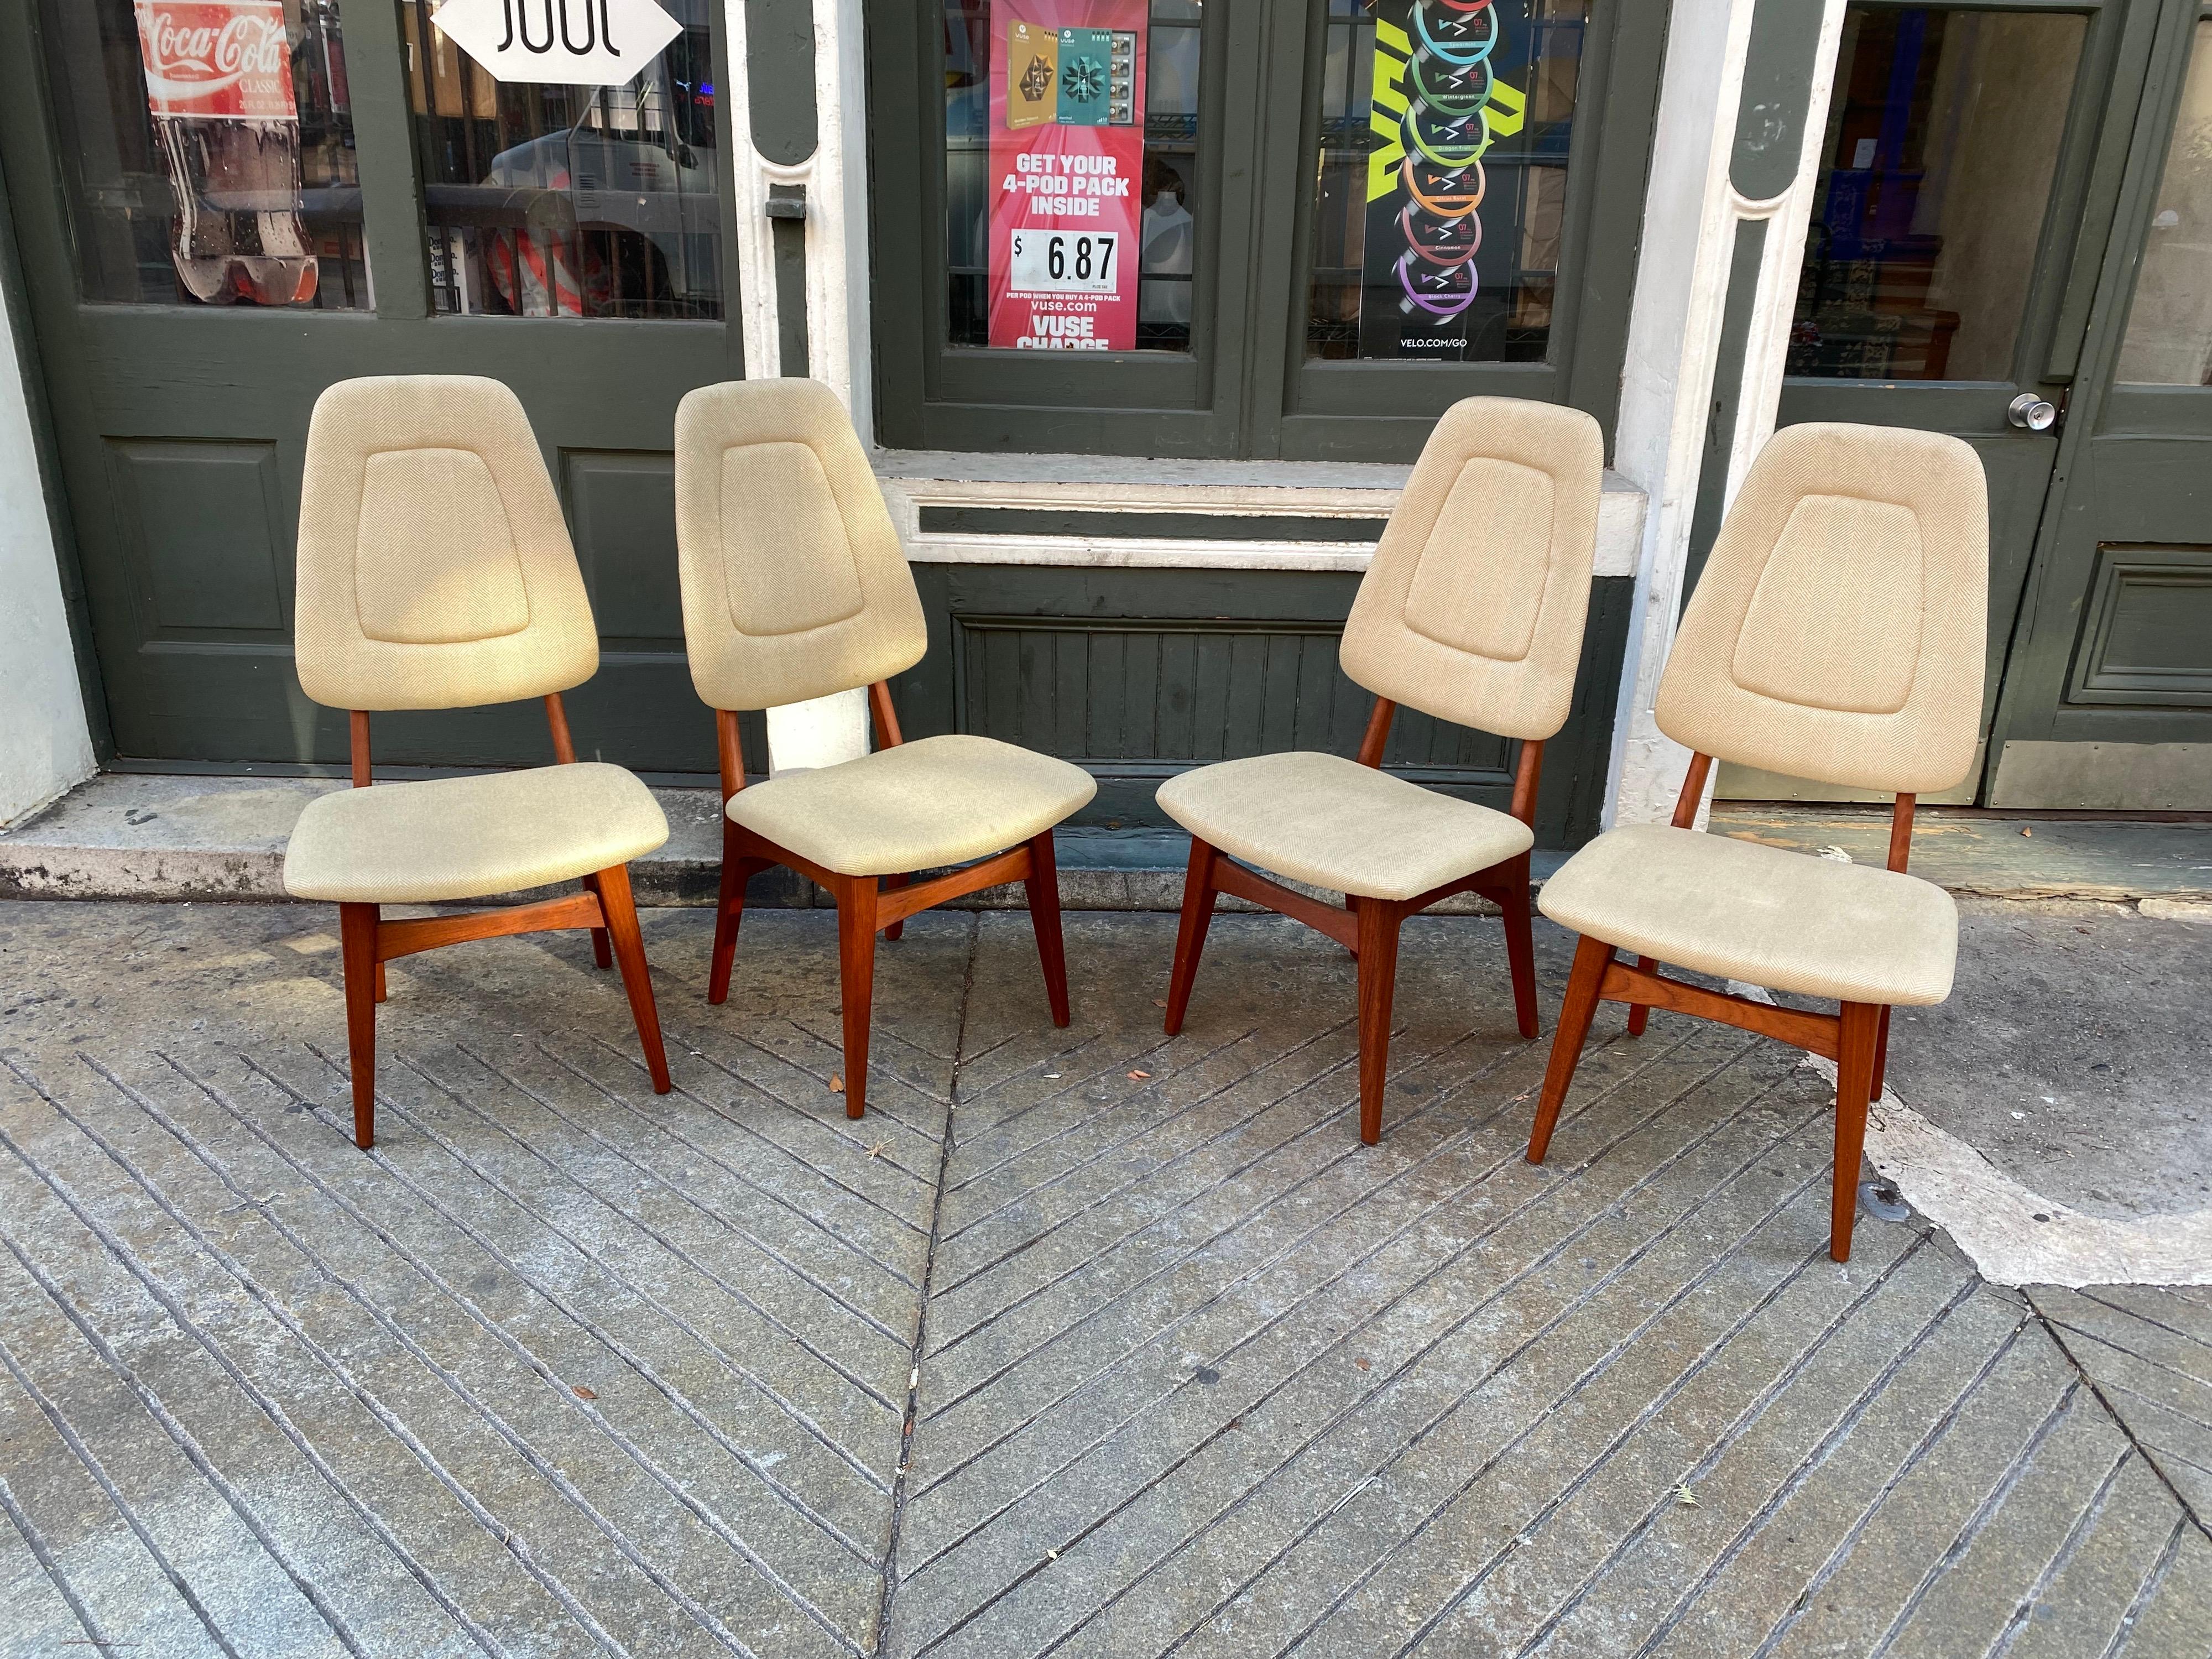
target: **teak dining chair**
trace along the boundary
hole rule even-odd
[[[1891,1006],[1936,1005],[1949,995],[1958,943],[1955,904],[1942,889],[1905,873],[1916,794],[1954,785],[1972,766],[1979,729],[1985,644],[1987,508],[1984,473],[1973,450],[1958,438],[1901,428],[1806,423],[1778,432],[1754,461],[1717,538],[1670,651],[1656,705],[1658,728],[1693,751],[1671,826],[1638,825],[1609,831],[1578,851],[1540,890],[1543,914],[1581,936],[1528,1146],[1529,1162],[1542,1162],[1599,1000],[1628,1003],[1630,1033],[1640,1033],[1654,1005],[1772,1036],[1838,1063],[1830,1255],[1849,1260],[1869,1103],[1881,1097]],[[1713,759],[1895,794],[1887,870],[1861,867],[1698,831],[1692,828]],[[1836,1015],[1772,1005],[1659,975],[1656,962],[1777,991],[1839,1001]]]
[[[283,880],[291,895],[338,903],[356,1143],[373,1146],[376,1002],[385,1000],[385,962],[460,940],[588,927],[599,967],[617,961],[656,1091],[671,1085],[626,865],[666,841],[666,820],[648,790],[618,766],[576,761],[560,693],[590,679],[599,665],[595,624],[562,515],[522,405],[503,384],[473,376],[362,378],[333,385],[317,400],[308,434],[297,547],[295,655],[301,687],[315,702],[349,710],[352,787],[319,798],[303,811],[287,847]],[[556,764],[532,769],[371,787],[370,712],[455,708],[542,697]],[[563,896],[458,915],[386,921],[381,905],[437,903],[529,890],[581,878],[582,890]]]
[[[1218,892],[1238,896],[1316,928],[1357,955],[1362,1141],[1378,1141],[1400,930],[1404,920],[1448,896],[1472,890],[1500,906],[1520,1033],[1537,1036],[1528,859],[1543,745],[1569,714],[1592,576],[1603,459],[1598,423],[1578,410],[1518,400],[1478,397],[1455,404],[1433,429],[1361,583],[1343,635],[1340,666],[1376,700],[1357,757],[1297,751],[1233,760],[1180,774],[1157,792],[1162,810],[1192,834],[1192,847],[1164,1028],[1181,1031]],[[1509,814],[1426,789],[1380,769],[1397,705],[1521,740]],[[1247,865],[1346,896],[1342,911],[1284,886]]]
[[[1083,769],[983,737],[951,733],[903,743],[886,681],[922,659],[927,639],[918,591],[866,457],[842,404],[825,385],[796,378],[721,384],[688,393],[677,411],[675,471],[680,576],[690,666],[699,696],[716,711],[725,811],[724,855],[708,1000],[726,1000],[749,877],[777,864],[799,871],[833,895],[838,912],[847,1115],[864,1115],[876,933],[896,938],[905,918],[962,895],[1016,880],[1024,881],[1054,1024],[1070,1023],[1052,830],[1094,797],[1096,784]],[[737,713],[803,701],[867,686],[878,748],[858,758],[746,787]],[[964,865],[911,886],[913,873]]]

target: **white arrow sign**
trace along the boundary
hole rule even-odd
[[[681,24],[650,0],[448,0],[433,16],[433,23],[499,82],[617,86],[629,83],[681,32]]]

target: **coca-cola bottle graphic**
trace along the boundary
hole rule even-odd
[[[175,266],[185,288],[202,302],[282,305],[307,301],[316,291],[319,270],[301,217],[300,126],[292,81],[285,15],[280,0],[134,0],[147,93],[155,139],[177,202],[171,237]]]

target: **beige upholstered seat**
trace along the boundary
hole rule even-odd
[[[1657,726],[1694,753],[1673,826],[1618,828],[1581,849],[1541,889],[1544,914],[1582,935],[1528,1152],[1540,1162],[1599,1000],[1627,1002],[1632,1035],[1655,1004],[1784,1037],[1838,1060],[1837,1156],[1832,1189],[1831,1254],[1848,1259],[1867,1107],[1881,1093],[1890,1006],[1940,1003],[1950,992],[1957,942],[1956,907],[1942,890],[1904,872],[1914,795],[1955,784],[1972,765],[1980,724],[1985,641],[1987,509],[1982,468],[1972,449],[1955,437],[1898,428],[1809,423],[1780,430],[1757,457],[1725,519],[1673,643],[1656,703]],[[1889,869],[1862,868],[1690,830],[1713,759],[1898,794]],[[1834,1017],[1777,1009],[1655,974],[1661,963],[1843,1004]],[[1613,961],[1618,950],[1637,954],[1633,969]]]
[[[1668,963],[1776,990],[1850,1001],[1915,1006],[1941,1003],[1950,992],[1956,951],[1957,908],[1944,890],[1911,876],[1826,860],[1691,830],[1640,824],[1602,836],[1561,868],[1540,890],[1540,906],[1548,917],[1572,931]]]
[[[373,1140],[375,1001],[383,1000],[385,961],[460,939],[565,928],[589,929],[600,967],[618,962],[655,1089],[671,1087],[625,865],[666,840],[667,824],[655,800],[635,777],[614,765],[576,763],[560,693],[592,678],[599,661],[597,629],[560,506],[520,401],[499,381],[465,376],[401,376],[340,381],[318,398],[308,433],[297,545],[295,659],[302,689],[317,702],[349,711],[355,787],[313,801],[301,815],[286,850],[285,884],[294,896],[338,902],[357,1142]],[[528,699],[544,701],[556,765],[536,769],[371,787],[370,711],[446,709]],[[582,889],[562,898],[433,919],[383,919],[380,905],[483,897],[581,878]]]
[[[1093,799],[1096,782],[1081,767],[971,734],[948,734],[904,743],[838,765],[790,773],[732,794],[726,810],[732,821],[829,870],[847,875],[880,876],[930,869],[975,860],[1048,830]]]
[[[905,916],[949,897],[1018,879],[1026,884],[1054,1024],[1069,1023],[1053,845],[1053,828],[1093,798],[1097,786],[1083,769],[978,735],[946,734],[902,744],[889,682],[923,658],[928,634],[917,589],[865,452],[836,394],[811,380],[777,379],[718,385],[687,394],[676,416],[676,498],[684,617],[694,687],[717,714],[725,805],[723,870],[708,992],[710,1004],[726,999],[749,875],[775,864],[799,869],[831,890],[838,907],[847,1112],[865,1112],[875,934],[897,938]],[[861,758],[747,787],[735,712],[798,702],[868,686],[880,747]],[[967,866],[918,887],[905,886],[908,874],[951,865]]]
[[[294,896],[332,902],[422,903],[479,897],[573,880],[654,851],[668,839],[667,821],[651,793],[631,773],[611,764],[586,763],[459,778],[392,783],[332,793],[311,802],[298,822],[287,850],[283,879]]]
[[[1362,1139],[1378,1139],[1397,934],[1403,918],[1451,892],[1479,891],[1502,907],[1519,1029],[1532,1038],[1537,1030],[1528,864],[1541,744],[1564,725],[1571,707],[1591,581],[1602,469],[1602,441],[1595,421],[1576,409],[1486,397],[1457,403],[1436,424],[1362,580],[1342,636],[1340,666],[1379,701],[1358,760],[1305,751],[1237,759],[1187,772],[1158,788],[1161,810],[1193,835],[1193,852],[1164,1029],[1180,1031],[1217,890],[1255,900],[1340,939],[1359,957]],[[1392,713],[1399,704],[1521,741],[1510,815],[1446,796],[1379,770]],[[1351,915],[1331,910],[1228,860],[1347,896]]]
[[[1161,807],[1176,823],[1231,856],[1312,886],[1358,896],[1401,901],[1527,852],[1534,843],[1531,828],[1508,814],[1428,789],[1346,757],[1320,752],[1294,751],[1241,759],[1194,769],[1163,784],[1157,793]]]

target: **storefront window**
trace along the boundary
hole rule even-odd
[[[1188,350],[1196,257],[1200,0],[945,0],[945,179],[949,341],[955,345],[1035,349]]]
[[[2212,386],[2212,283],[2205,280],[2212,261],[2212,23],[2200,22],[2159,191],[2154,200],[2147,243],[2116,376],[2122,383]]]
[[[41,35],[58,119],[82,292],[90,301],[177,305],[252,305],[368,309],[371,305],[339,5],[327,0],[40,0]]]
[[[684,27],[666,49],[631,82],[617,88],[496,82],[433,25],[430,0],[404,0],[403,11],[434,302],[440,313],[555,318],[720,319],[723,300],[711,17],[716,0],[657,0]]]
[[[1879,380],[2008,380],[2087,25],[2079,15],[1853,6],[1847,12],[1788,358],[1790,375]]]
[[[1560,258],[1568,161],[1589,0],[1328,0],[1306,349],[1312,358],[1496,362],[1544,361],[1548,349]]]

